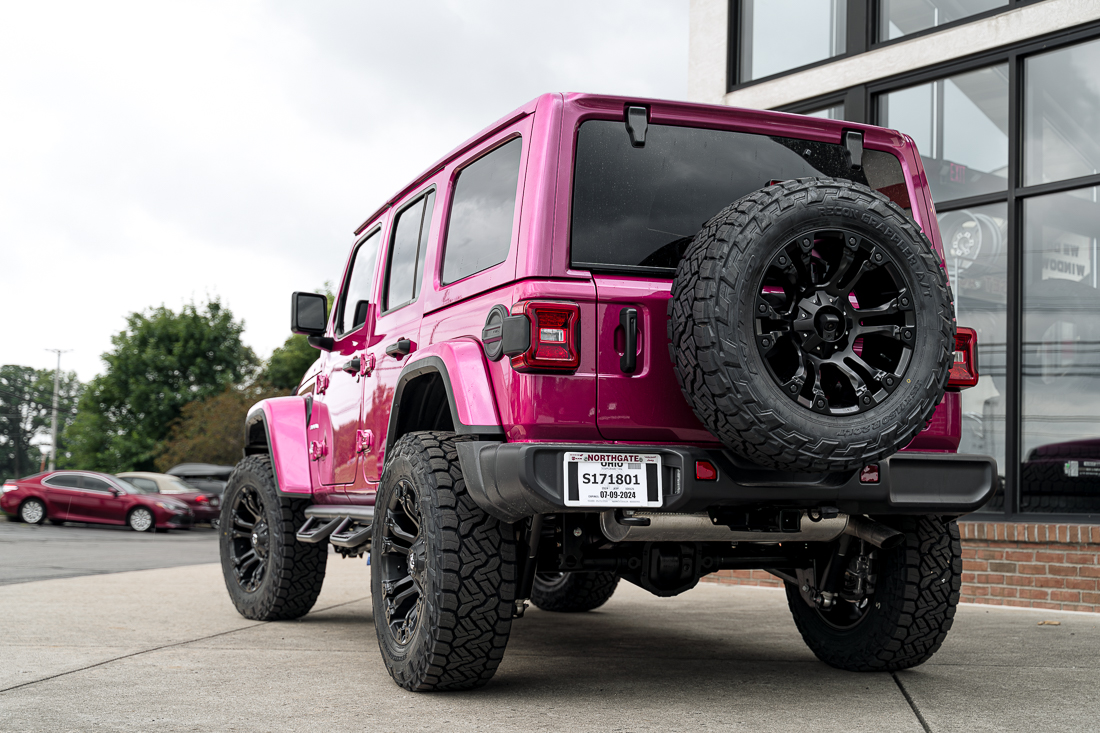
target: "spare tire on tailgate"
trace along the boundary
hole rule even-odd
[[[798,179],[777,184],[742,197],[709,221],[695,237],[678,266],[669,307],[670,351],[682,391],[701,421],[732,451],[755,464],[790,471],[840,471],[872,463],[902,448],[923,428],[942,398],[953,359],[955,328],[952,299],[938,255],[906,214],[884,196],[863,185],[835,179]]]

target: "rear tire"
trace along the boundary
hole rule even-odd
[[[616,590],[620,577],[612,572],[567,572],[565,573],[536,573],[532,589],[531,602],[543,611],[569,613],[590,611],[606,603]]]
[[[296,531],[306,522],[305,511],[308,501],[283,497],[277,491],[270,456],[252,455],[239,462],[230,478],[223,497],[219,542],[224,580],[232,602],[241,615],[250,619],[266,621],[295,619],[305,615],[315,604],[324,580],[328,553],[328,543],[310,544],[297,542]]]
[[[371,585],[375,626],[382,657],[395,683],[411,691],[460,690],[482,686],[493,676],[502,659],[510,632],[516,588],[516,548],[514,528],[483,511],[468,494],[454,443],[460,439],[452,433],[424,431],[405,434],[390,450],[377,497],[371,549]]]
[[[41,525],[46,519],[46,508],[43,502],[34,498],[29,498],[23,502],[20,506],[18,514],[20,520],[28,524],[37,525]]]
[[[852,625],[842,628],[826,619],[822,612],[806,603],[796,584],[786,583],[788,603],[803,639],[818,658],[833,667],[858,672],[902,670],[922,664],[938,650],[952,625],[959,597],[962,568],[961,549],[958,526],[955,521],[944,522],[937,517],[899,517],[891,525],[905,534],[905,542],[890,550],[878,551],[876,588],[861,618]]]

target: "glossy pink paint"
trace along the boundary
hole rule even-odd
[[[277,484],[282,492],[296,494],[311,494],[313,485],[310,475],[306,418],[306,400],[302,395],[266,399],[256,404],[249,412],[250,421],[257,410],[262,411],[269,441],[269,447]]]

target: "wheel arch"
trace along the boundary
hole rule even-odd
[[[244,427],[244,456],[265,454],[270,457],[276,485],[279,493],[294,496],[311,495],[312,485],[308,452],[307,424],[311,397],[299,395],[261,400],[249,410]]]
[[[432,345],[421,351],[402,370],[397,380],[390,411],[385,445],[389,447],[407,433],[419,430],[445,430],[464,435],[473,435],[504,439],[504,430],[500,422],[492,385],[480,344],[470,339],[459,339]]]

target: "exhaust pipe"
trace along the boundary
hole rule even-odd
[[[870,518],[859,515],[851,515],[843,532],[863,540],[881,549],[890,549],[904,542],[904,534]]]
[[[849,519],[845,514],[815,522],[808,520],[804,512],[800,520],[800,530],[795,532],[734,531],[725,525],[714,523],[708,514],[686,514],[635,512],[629,524],[619,523],[614,510],[602,512],[600,516],[601,529],[606,538],[614,542],[631,541],[674,541],[767,542],[772,543],[798,541],[806,542],[831,541],[840,536],[846,529]]]

